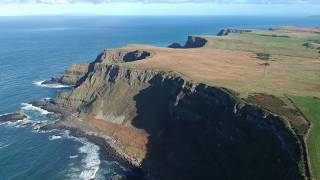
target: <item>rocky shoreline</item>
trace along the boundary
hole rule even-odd
[[[59,119],[56,123],[41,128],[41,130],[64,129],[69,130],[71,135],[77,137],[84,137],[100,147],[101,158],[116,161],[133,170],[134,174],[127,177],[116,177],[122,179],[175,179],[206,179],[214,177],[220,179],[243,179],[264,177],[264,179],[282,179],[288,177],[292,179],[302,179],[309,176],[302,149],[303,144],[289,122],[276,114],[272,113],[257,105],[248,103],[238,97],[236,93],[222,87],[211,86],[193,81],[175,72],[152,69],[137,68],[133,62],[154,55],[157,51],[128,47],[123,48],[104,50],[88,67],[86,73],[73,72],[69,69],[67,76],[76,87],[69,92],[61,94],[54,100],[48,101],[32,102],[33,105],[51,112],[50,118]],[[198,48],[206,45],[207,40],[200,37],[190,37],[184,46],[173,44],[170,48]],[[250,32],[250,30],[242,30],[226,29],[221,32],[221,37],[230,33],[239,33]]]
[[[118,180],[118,179],[139,180],[144,179],[145,176],[142,170],[139,166],[139,163],[134,160],[130,158],[125,154],[121,152],[114,144],[112,139],[109,137],[102,137],[95,133],[90,131],[85,131],[79,128],[70,126],[66,122],[66,117],[70,117],[71,113],[70,111],[65,111],[57,105],[54,101],[50,100],[51,101],[35,101],[31,102],[32,105],[48,111],[53,113],[48,114],[49,119],[57,120],[55,123],[46,125],[39,128],[40,131],[63,130],[68,130],[71,136],[78,138],[84,138],[90,142],[98,146],[99,148],[99,153],[100,159],[117,162],[121,165],[130,170],[130,173],[124,176],[117,175],[111,178]]]

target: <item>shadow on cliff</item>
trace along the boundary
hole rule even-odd
[[[160,179],[182,179],[186,180],[191,179],[266,179],[288,179],[293,180],[302,178],[299,174],[298,164],[296,163],[299,158],[299,149],[294,138],[284,129],[280,123],[269,124],[278,120],[271,119],[270,122],[258,122],[264,120],[260,117],[250,117],[248,121],[248,113],[255,113],[249,108],[243,108],[242,112],[237,115],[233,114],[234,108],[234,102],[227,93],[219,89],[202,85],[198,85],[193,91],[183,86],[184,81],[178,78],[163,80],[161,76],[157,76],[149,82],[152,85],[142,91],[134,97],[136,103],[137,115],[131,123],[137,128],[146,130],[150,135],[148,140],[147,149],[147,154],[141,165],[147,177],[149,174]],[[274,134],[274,129],[278,130],[280,134]],[[280,141],[278,136],[282,136],[282,141]]]

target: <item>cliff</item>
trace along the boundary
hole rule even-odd
[[[116,49],[106,50],[98,56],[96,60],[89,65],[88,72],[82,78],[77,81],[75,89],[57,97],[55,101],[59,106],[72,112],[66,115],[61,123],[67,126],[93,132],[102,137],[111,137],[119,150],[143,169],[146,178],[167,179],[297,179],[304,179],[306,168],[303,162],[304,156],[300,139],[290,127],[289,123],[278,116],[241,100],[234,93],[224,88],[206,85],[192,80],[179,73],[141,66],[133,66],[136,61],[149,61],[149,57],[156,54],[152,51],[142,50],[130,49]]]
[[[88,71],[89,65],[87,64],[73,64],[75,65],[71,65],[67,70],[66,69],[63,76],[59,77],[53,77],[49,80],[47,80],[41,83],[42,84],[46,85],[55,84],[70,85],[74,85],[85,76]]]

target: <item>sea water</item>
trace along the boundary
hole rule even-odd
[[[320,26],[320,19],[304,17],[235,17],[231,16],[191,17],[107,17],[89,16],[71,17],[58,16],[54,17],[0,17],[0,115],[11,112],[22,111],[29,115],[26,119],[13,123],[4,123],[0,125],[0,179],[19,179],[23,180],[34,179],[108,179],[117,174],[125,174],[129,171],[115,162],[109,162],[99,158],[99,147],[84,139],[71,137],[67,131],[59,131],[43,132],[39,131],[39,127],[53,122],[45,116],[50,113],[27,103],[31,101],[52,98],[71,87],[63,86],[51,86],[43,87],[39,86],[41,82],[53,76],[62,75],[64,70],[73,63],[90,63],[105,48],[120,47],[130,43],[147,44],[158,46],[166,46],[174,42],[183,43],[188,35],[215,35],[221,28],[254,28],[265,29],[276,26],[292,25],[301,26]]]

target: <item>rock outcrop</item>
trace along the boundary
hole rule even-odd
[[[28,117],[23,113],[19,112],[16,112],[14,113],[2,115],[0,115],[0,123],[3,122],[14,122],[25,119],[26,118]]]
[[[252,32],[252,30],[248,30],[236,29],[223,29],[216,35],[219,36],[226,36],[230,34],[228,33],[241,33]]]
[[[88,71],[89,65],[87,64],[74,64],[63,73],[65,74],[61,77],[53,77],[49,80],[42,82],[42,84],[47,85],[53,84],[72,85],[76,85],[76,81],[77,82],[82,78],[85,76]]]
[[[70,85],[74,85],[78,81],[85,76],[88,71],[88,64],[75,64],[70,67],[70,68],[66,70],[62,78],[61,83],[63,84]]]
[[[184,46],[183,46],[178,43],[173,43],[167,47],[171,48],[197,48],[204,47],[206,45],[207,41],[204,37],[194,36],[188,36],[188,38]]]
[[[78,120],[71,118],[65,120],[83,130],[87,127],[116,139],[119,147],[125,154],[138,160],[141,167],[146,174],[146,178],[154,177],[161,179],[279,179],[304,179],[304,166],[300,140],[287,123],[277,116],[240,100],[228,90],[218,87],[214,87],[185,80],[182,76],[175,73],[128,66],[124,57],[131,53],[120,49],[103,52],[91,66],[84,79],[78,82],[78,86],[70,92],[62,94],[54,101],[61,107],[78,113]],[[129,59],[138,60],[143,57],[147,57],[143,51],[133,52]],[[127,138],[144,136],[148,139],[145,145],[136,138],[132,140]],[[198,39],[190,38],[194,46],[204,43]]]
[[[50,80],[46,80],[40,84],[48,85],[53,84],[61,84],[62,82],[62,77],[51,77],[51,79]]]
[[[106,49],[96,58],[96,62],[107,64],[105,63],[122,63],[135,61],[144,59],[148,58],[152,56],[152,52],[145,51],[141,50],[135,50],[129,51],[125,49],[117,48],[119,49],[115,49],[109,48],[111,49]]]

